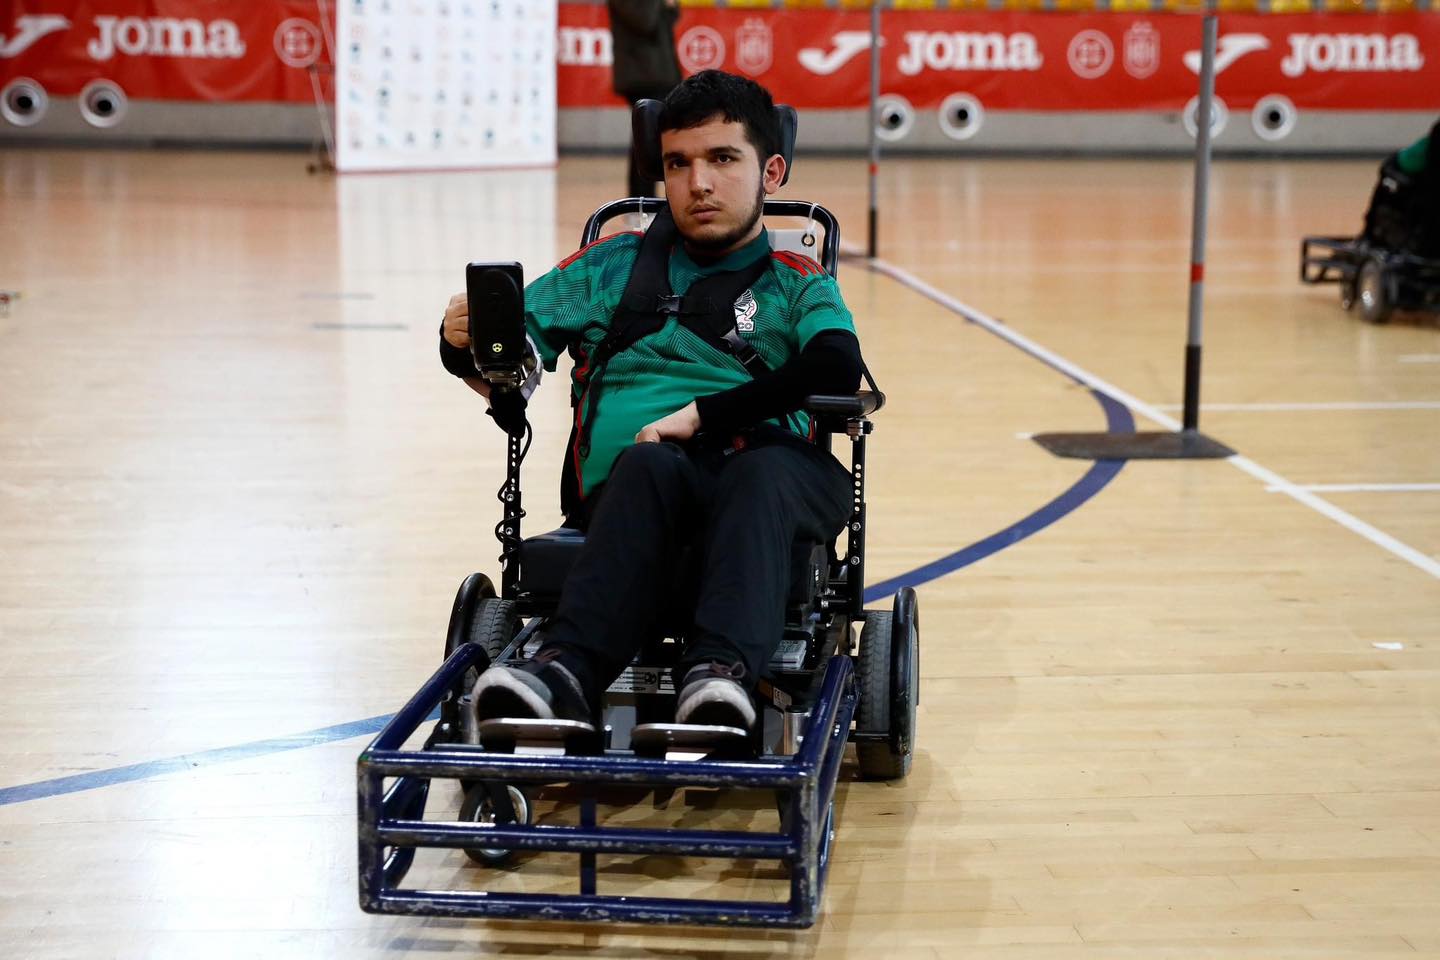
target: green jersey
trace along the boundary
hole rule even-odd
[[[615,460],[643,427],[683,408],[695,398],[736,387],[752,379],[737,358],[711,345],[670,317],[660,329],[613,356],[602,373],[603,385],[592,419],[588,452],[576,462],[581,494],[587,495],[607,478]],[[668,276],[673,293],[682,296],[696,279],[723,271],[737,271],[769,256],[771,264],[750,289],[754,308],[743,294],[737,304],[737,329],[773,370],[797,355],[816,334],[826,330],[854,331],[853,320],[834,280],[815,261],[794,253],[772,252],[766,231],[753,241],[715,263],[699,264],[678,243],[669,257]],[[560,355],[570,349],[576,358],[571,391],[579,399],[589,370],[589,360],[606,337],[640,249],[640,232],[615,234],[588,245],[525,288],[525,324],[545,370],[554,372]],[[577,406],[577,417],[586,416],[586,403]],[[803,416],[797,426],[807,430]]]

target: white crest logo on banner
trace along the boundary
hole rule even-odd
[[[710,27],[701,25],[688,29],[681,38],[677,48],[677,54],[681,65],[686,73],[693,73],[708,69],[718,69],[723,65],[726,52],[726,46],[723,38],[719,32]]]
[[[1106,74],[1114,61],[1114,46],[1109,37],[1098,30],[1088,29],[1080,32],[1073,37],[1068,50],[1068,62],[1073,72],[1082,79],[1096,79]]]
[[[769,26],[761,19],[753,18],[747,20],[735,33],[736,44],[735,57],[736,66],[745,73],[756,76],[768,70],[773,62],[773,34]]]
[[[319,27],[311,21],[303,18],[290,18],[281,23],[275,32],[274,43],[276,53],[280,60],[288,66],[299,69],[307,68],[317,61],[323,48],[323,41]]]
[[[1145,79],[1156,73],[1160,64],[1160,35],[1150,23],[1144,21],[1140,21],[1129,27],[1124,36],[1124,69],[1131,76],[1137,79]]]

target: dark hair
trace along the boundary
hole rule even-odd
[[[722,115],[726,122],[739,122],[743,124],[747,140],[756,148],[762,166],[769,157],[780,152],[780,131],[771,94],[765,87],[748,78],[715,70],[705,70],[685,79],[664,98],[658,126],[660,132],[698,127],[717,115]]]

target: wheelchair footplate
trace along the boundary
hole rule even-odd
[[[451,699],[464,673],[490,661],[480,645],[463,642],[357,758],[359,902],[367,912],[420,916],[808,928],[818,917],[834,833],[834,795],[859,696],[852,657],[839,653],[820,661],[806,712],[791,712],[804,723],[796,752],[757,755],[758,736],[734,728],[645,722],[630,729],[630,749],[610,749],[610,733],[563,721],[490,720],[479,724],[479,744],[421,734],[420,727]],[[635,872],[624,865],[652,856],[702,861],[722,876],[746,873],[729,900],[716,898],[716,887],[688,882],[689,868],[663,879],[662,897],[634,884]],[[688,800],[677,810],[616,809],[617,798],[667,794],[683,790]],[[540,854],[534,874],[517,887],[515,873]],[[450,852],[467,854],[475,869],[456,871]],[[696,806],[709,811],[717,796],[728,797],[713,815],[690,816]],[[572,746],[586,736],[595,738],[595,752],[577,752]],[[552,867],[578,862],[578,883]],[[453,804],[457,782],[466,799],[458,816]],[[539,799],[555,808],[537,815]]]
[[[520,718],[505,718],[482,721],[478,727],[480,743],[486,752],[512,754],[521,751],[556,754],[598,752],[599,741],[595,727],[588,723],[566,720],[547,720]]]
[[[630,743],[636,756],[663,759],[693,760],[707,758],[742,757],[752,753],[750,735],[743,729],[732,726],[648,723],[635,726],[631,732]]]

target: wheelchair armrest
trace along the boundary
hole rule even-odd
[[[882,408],[885,402],[885,395],[878,391],[861,391],[851,396],[834,396],[814,395],[806,398],[804,408],[808,412],[824,416],[839,416],[848,419],[857,419],[869,416]]]

